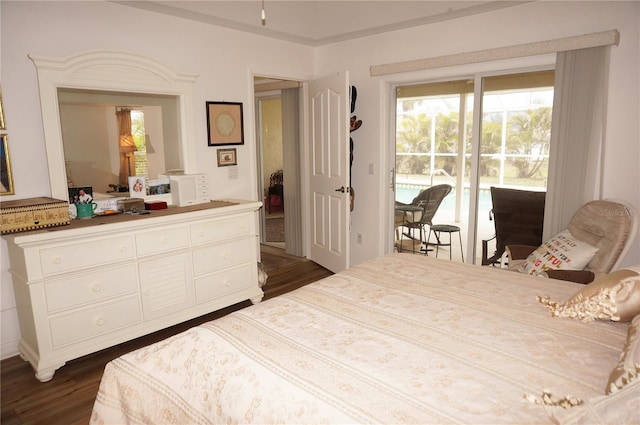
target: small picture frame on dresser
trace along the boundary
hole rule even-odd
[[[135,198],[144,198],[147,194],[146,184],[146,180],[144,176],[129,176],[128,179],[130,197]]]
[[[82,187],[72,187],[68,188],[69,198],[69,204],[78,204],[89,203],[93,202],[93,193],[92,186],[84,186]]]

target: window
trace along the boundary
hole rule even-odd
[[[144,114],[142,110],[131,109],[131,133],[133,137],[136,148],[134,155],[134,166],[133,175],[142,176],[149,178],[146,136],[144,122]]]
[[[455,188],[438,210],[433,222],[460,225],[463,235],[475,241],[490,237],[493,232],[493,223],[488,219],[491,206],[489,187],[498,186],[537,190],[546,190],[553,95],[553,70],[486,77],[482,78],[482,93],[476,88],[473,79],[401,86],[396,89],[396,164],[395,199],[408,204],[422,189],[436,184],[449,183]],[[478,122],[474,122],[474,97],[477,91],[482,97],[482,112]],[[473,128],[480,128],[479,149],[473,149]],[[478,219],[476,233],[468,225],[471,209]],[[470,193],[478,189],[478,205],[470,206]],[[478,159],[471,153],[480,151]]]

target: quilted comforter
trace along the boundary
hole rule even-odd
[[[406,254],[393,254],[372,260],[297,290],[238,311],[123,356],[107,364],[91,418],[93,424],[324,423],[413,423],[504,424],[550,423],[549,413],[543,406],[530,402],[546,391],[555,396],[584,399],[603,394],[608,375],[616,363],[626,337],[627,325],[613,322],[585,323],[570,319],[553,318],[535,296],[548,295],[560,301],[569,297],[579,288],[576,284],[527,276],[488,267],[480,267]]]

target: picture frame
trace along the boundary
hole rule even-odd
[[[147,194],[146,180],[144,176],[128,176],[129,194],[129,198],[144,198]]]
[[[92,186],[83,186],[79,187],[72,187],[68,188],[69,198],[69,204],[89,203],[93,202],[93,193]]]
[[[148,191],[149,195],[160,195],[167,194],[171,193],[170,183],[169,179],[157,179],[153,180],[148,180]]]
[[[3,101],[2,94],[2,90],[0,86],[0,130],[6,130],[6,125],[4,111]]]
[[[239,102],[226,102],[206,101],[208,142],[208,146],[237,145],[244,145],[243,115],[243,104]]]
[[[1,140],[0,147],[0,157],[1,161],[0,166],[0,180],[1,184],[0,191],[0,195],[11,195],[15,194],[15,190],[13,182],[11,163],[9,151],[8,138],[7,134],[0,135]]]
[[[230,166],[237,165],[237,153],[235,148],[229,149],[217,149],[217,163],[218,167],[226,166]]]

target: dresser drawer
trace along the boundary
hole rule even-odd
[[[257,265],[254,263],[248,263],[235,268],[227,269],[221,272],[212,274],[196,279],[195,283],[196,297],[196,303],[200,303],[204,302],[253,287],[257,286]]]
[[[180,226],[178,227],[169,227],[147,232],[137,233],[135,236],[137,254],[141,256],[149,255],[177,249],[187,248],[189,245],[189,231],[187,226]]]
[[[246,262],[254,262],[255,256],[255,238],[244,238],[233,241],[194,249],[193,254],[193,260],[194,274],[199,275]]]
[[[209,195],[209,190],[208,186],[204,185],[203,185],[196,187],[196,196],[200,198],[203,197],[208,197]]]
[[[113,297],[137,292],[137,280],[135,263],[122,266],[98,270],[94,272],[80,274],[62,279],[47,281],[44,285],[47,309],[50,313],[68,308],[80,306],[84,304],[101,301]]]
[[[136,296],[106,304],[74,313],[49,319],[53,346],[57,348],[74,343],[136,324],[141,321],[141,315],[138,298],[139,297]]]
[[[241,215],[228,217],[190,225],[191,239],[194,244],[199,244],[213,242],[235,237],[246,235],[255,235],[254,224],[254,215],[250,214],[243,214]]]
[[[44,275],[50,275],[75,270],[80,270],[100,265],[106,265],[117,261],[134,259],[133,242],[132,236],[127,235],[102,239],[94,239],[84,242],[48,248],[40,250],[40,258],[42,269]]]

